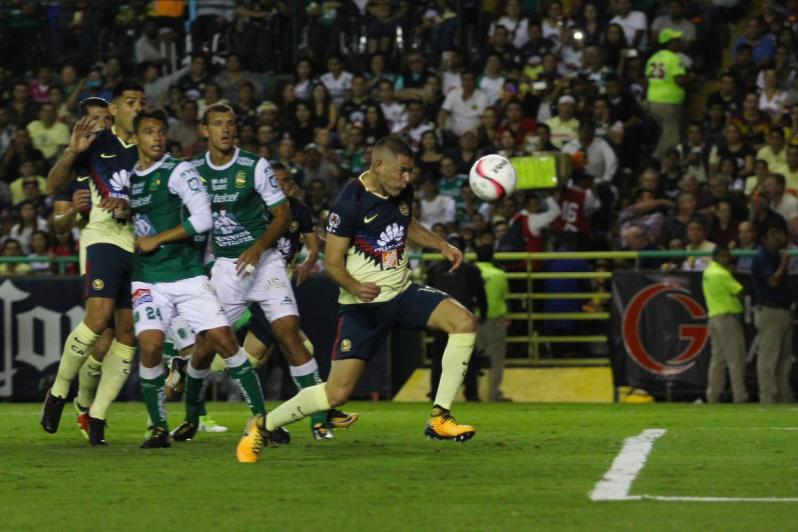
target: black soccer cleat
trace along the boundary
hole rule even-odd
[[[326,423],[324,424],[324,428],[331,429],[347,429],[359,419],[359,415],[356,413],[349,413],[333,408],[327,411],[326,419]]]
[[[46,432],[53,434],[57,432],[64,407],[66,403],[66,399],[51,395],[51,390],[48,390],[43,405],[41,419],[40,423]]]
[[[172,431],[171,436],[174,441],[190,441],[195,437],[199,429],[199,424],[186,420],[184,420],[177,428]]]
[[[88,416],[88,434],[89,444],[93,446],[104,446],[108,444],[104,437],[104,430],[107,424],[105,420],[95,418]]]
[[[289,444],[291,440],[291,436],[288,430],[283,427],[280,427],[269,433],[269,447],[272,447]]]
[[[150,437],[141,444],[140,448],[144,449],[159,448],[166,448],[170,447],[170,438],[169,433],[165,428],[154,426],[149,429],[151,432]]]

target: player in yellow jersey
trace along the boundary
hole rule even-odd
[[[105,445],[105,416],[110,403],[115,399],[129,375],[135,352],[131,306],[130,278],[134,243],[132,228],[125,214],[111,208],[119,204],[116,183],[125,180],[137,160],[137,148],[131,143],[133,120],[145,105],[143,86],[133,81],[124,81],[115,88],[109,110],[114,119],[114,126],[95,132],[91,121],[83,119],[76,124],[70,144],[48,175],[48,190],[52,193],[63,190],[74,174],[88,177],[93,205],[81,236],[81,264],[85,278],[86,314],[83,321],[68,336],[53,387],[47,392],[40,422],[46,432],[56,433],[73,379],[90,357],[99,338],[113,318],[115,337],[102,364],[102,373],[96,395],[88,411],[89,442],[93,445]]]

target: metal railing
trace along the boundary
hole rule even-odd
[[[14,257],[0,256],[0,264],[26,263],[49,262],[57,265],[58,267],[57,275],[66,275],[66,269],[68,264],[78,264],[79,260],[77,256],[59,256],[55,257],[51,256],[22,256]]]
[[[644,259],[670,259],[711,256],[711,252],[679,250],[661,251],[567,252],[545,252],[537,253],[511,252],[495,253],[494,261],[500,263],[516,263],[516,268],[507,272],[508,280],[525,281],[525,291],[512,291],[508,297],[508,301],[520,301],[522,310],[510,312],[505,317],[512,322],[526,322],[527,335],[508,335],[508,344],[526,344],[526,357],[507,358],[507,365],[609,365],[609,359],[605,357],[577,358],[541,358],[541,344],[607,344],[607,334],[545,335],[538,332],[540,322],[555,320],[567,320],[591,322],[608,322],[611,316],[608,311],[556,312],[542,312],[534,308],[533,301],[563,300],[606,301],[611,299],[611,292],[604,290],[585,292],[540,292],[533,289],[535,281],[567,279],[600,280],[612,279],[612,271],[549,272],[540,270],[534,265],[554,260],[587,260],[628,261],[633,269],[639,270]],[[412,254],[411,259],[430,261],[444,260],[442,255],[436,253]],[[736,257],[749,257],[756,254],[756,250],[735,250],[731,254]],[[468,253],[465,260],[475,261],[476,256],[472,253]],[[789,255],[798,257],[798,250],[788,250]],[[425,339],[425,347],[433,341],[428,335]],[[518,267],[522,262],[524,267]]]

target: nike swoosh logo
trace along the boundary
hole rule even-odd
[[[106,159],[113,158],[117,156],[116,154],[106,154],[102,153],[101,152],[100,157]]]
[[[86,181],[90,179],[90,176],[78,176],[76,179],[77,182],[82,182]]]
[[[364,223],[367,224],[369,223],[375,219],[380,215],[378,214],[376,214],[370,217],[364,217]]]

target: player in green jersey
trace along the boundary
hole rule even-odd
[[[315,386],[321,382],[316,361],[305,345],[300,331],[298,310],[282,256],[273,246],[289,227],[291,215],[289,205],[268,162],[235,146],[236,123],[233,109],[224,104],[211,106],[202,117],[201,133],[208,139],[209,152],[193,163],[207,186],[211,200],[214,220],[211,238],[215,262],[212,270],[211,281],[229,320],[233,324],[253,302],[259,305],[270,324],[274,336],[288,360],[292,376],[301,388]],[[313,425],[319,424],[319,428],[346,428],[356,421],[358,416],[332,410],[319,416]],[[196,351],[188,367],[186,387],[205,388],[193,382],[197,373],[210,367],[212,357],[202,357]],[[186,393],[186,412],[195,410],[204,398]],[[184,423],[187,433],[196,432],[193,421],[187,419]]]
[[[195,356],[200,358],[219,352],[226,361],[231,377],[236,381],[253,414],[237,449],[237,459],[242,462],[256,462],[266,437],[262,430],[265,414],[263,397],[259,381],[236,339],[204,270],[202,256],[204,249],[197,242],[213,225],[208,196],[199,176],[192,166],[165,154],[166,143],[167,117],[163,111],[144,111],[135,119],[134,128],[139,160],[127,182],[122,181],[122,190],[114,191],[118,195],[128,194],[136,239],[136,252],[131,283],[134,326],[139,347],[140,361],[139,372],[142,394],[153,424],[149,438],[142,445],[142,449],[170,446],[165,406],[163,347],[166,332],[174,316],[179,313],[197,334]],[[194,371],[186,390],[186,395],[200,396],[203,390],[195,389],[194,384],[203,385],[210,370]],[[199,411],[190,412],[187,416],[199,418]]]

